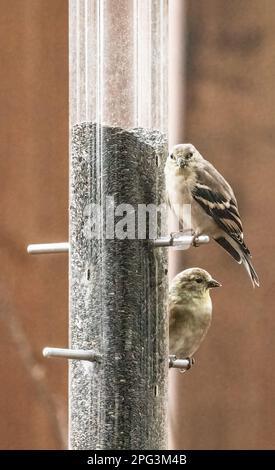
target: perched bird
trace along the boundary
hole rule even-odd
[[[209,328],[211,322],[212,310],[212,303],[209,292],[211,288],[222,286],[218,281],[214,280],[208,272],[200,268],[191,268],[183,271],[176,276],[172,281],[169,292],[168,311],[169,309],[169,354],[178,358],[189,358],[197,351]]]
[[[236,199],[232,189],[227,182],[211,163],[204,159],[195,147],[191,144],[180,144],[173,147],[172,151],[167,159],[165,169],[167,195],[169,204],[176,214],[184,228],[184,222],[175,207],[181,207],[185,204],[191,204],[191,213],[192,227],[185,227],[193,230],[195,235],[205,234],[210,236],[228,252],[239,264],[243,263],[251,279],[253,286],[259,286],[259,278],[251,262],[251,254],[243,239],[243,230]]]

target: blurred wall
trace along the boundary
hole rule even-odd
[[[274,148],[275,104],[275,3],[271,0],[187,0],[187,55],[186,140],[193,142],[224,174],[232,184],[238,197],[248,244],[261,279],[261,289],[253,290],[245,272],[214,244],[184,253],[183,267],[198,265],[207,269],[223,283],[223,289],[214,292],[214,321],[208,336],[196,357],[197,363],[191,372],[183,374],[173,371],[169,375],[174,384],[172,421],[174,446],[178,448],[275,448],[275,373],[272,362],[275,353],[273,304],[274,288],[273,273],[275,269],[272,208],[275,191],[273,176],[275,169]],[[67,345],[67,255],[50,255],[31,257],[26,254],[26,245],[31,242],[64,241],[67,237],[67,122],[68,118],[67,99],[67,0],[0,0],[0,120],[0,192],[1,229],[0,234],[0,330],[1,340],[0,369],[1,377],[0,404],[0,448],[65,448],[66,426],[67,365],[61,360],[45,360],[40,356],[43,345],[63,346]]]
[[[204,343],[196,356],[196,364],[192,371],[183,375],[174,371],[170,372],[173,385],[170,400],[173,445],[177,448],[210,449],[275,448],[275,372],[273,361],[275,354],[274,277],[275,267],[274,246],[275,152],[275,111],[275,2],[271,0],[213,0],[201,1],[187,0],[186,113],[186,141],[192,142],[224,175],[234,187],[243,219],[246,240],[253,254],[253,262],[259,274],[261,285],[260,289],[253,289],[243,268],[238,265],[216,244],[191,250],[183,256],[182,267],[200,266],[206,269],[223,284],[222,289],[213,292],[214,316],[212,327]]]
[[[26,254],[26,244],[34,242],[62,241],[67,239],[67,164],[68,80],[67,63],[67,0],[0,0],[0,150],[1,154],[0,165],[0,264],[0,371],[1,377],[0,400],[0,448],[16,449],[63,448],[66,441],[66,428],[67,364],[60,360],[44,360],[40,354],[44,345],[67,346],[67,262],[66,255],[31,256]]]

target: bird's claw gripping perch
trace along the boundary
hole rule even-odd
[[[197,247],[199,247],[201,243],[200,244],[199,237],[199,236],[195,234],[193,235],[192,246]]]
[[[171,232],[168,237],[164,237],[154,240],[154,246],[163,246],[179,248],[194,246],[197,247],[201,245],[201,244],[205,244],[209,242],[209,235],[204,235],[196,234],[193,230],[187,229],[189,230],[184,230],[177,232]]]
[[[188,370],[192,368],[192,367],[195,363],[195,359],[192,357],[188,357],[187,360],[189,361],[189,365],[187,369],[185,370]]]

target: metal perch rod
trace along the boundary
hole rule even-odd
[[[195,362],[193,358],[177,359],[177,358],[173,356],[169,356],[169,368],[177,368],[183,370],[187,370],[191,368],[194,364],[194,362]]]
[[[87,350],[73,349],[63,348],[45,347],[42,352],[44,357],[49,358],[57,357],[60,358],[76,360],[84,360],[92,362],[100,362],[101,357],[102,356],[98,354],[91,350]],[[187,370],[191,368],[195,360],[189,358],[183,359],[177,359],[169,356],[169,368],[177,368]]]
[[[62,242],[58,243],[49,243],[35,244],[31,244],[27,246],[27,252],[30,254],[42,254],[55,253],[68,252],[69,250],[69,242]]]
[[[178,247],[191,245],[196,246],[209,243],[209,237],[206,235],[192,236],[194,235],[183,235],[177,234],[177,236],[171,234],[170,236],[164,237],[159,238],[152,241],[154,247]],[[63,242],[59,243],[29,244],[26,251],[30,254],[38,254],[61,253],[68,252],[70,247],[69,242]]]
[[[209,237],[206,235],[201,235],[197,236],[195,235],[191,235],[181,234],[181,232],[177,232],[177,233],[170,234],[169,236],[163,237],[153,240],[153,245],[156,247],[167,247],[171,246],[174,247],[193,246],[197,246],[203,244],[207,244],[209,241]]]
[[[42,352],[44,357],[50,358],[52,357],[56,357],[68,359],[80,360],[84,360],[88,361],[95,362],[99,360],[101,356],[98,354],[91,350],[82,350],[62,348],[45,347]]]

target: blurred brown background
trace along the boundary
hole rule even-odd
[[[245,271],[231,260],[219,247],[212,244],[184,254],[182,267],[199,265],[208,270],[223,283],[223,288],[214,293],[214,321],[209,334],[196,357],[198,363],[189,374],[170,373],[171,381],[178,386],[171,397],[171,414],[174,445],[178,448],[208,449],[275,448],[275,372],[272,361],[275,356],[273,299],[274,245],[273,201],[275,194],[274,175],[275,115],[275,2],[271,0],[187,0],[187,62],[185,140],[190,141],[223,172],[235,189],[243,218],[247,242],[253,254],[254,263],[260,276],[261,288],[253,290]],[[0,0],[0,84],[0,144],[1,148],[0,199],[1,222],[0,239],[0,331],[1,337],[0,448],[58,449],[66,447],[67,367],[61,360],[45,360],[40,356],[44,345],[63,346],[67,345],[67,255],[29,257],[26,253],[26,245],[31,242],[63,241],[67,239],[68,121],[67,0]]]
[[[1,337],[0,364],[1,383],[0,398],[0,448],[18,449],[27,448],[60,448],[65,446],[66,430],[67,365],[61,360],[46,360],[41,357],[41,349],[46,345],[67,346],[67,255],[30,256],[26,254],[26,245],[33,242],[62,241],[67,239],[68,125],[67,0],[0,0],[0,145],[1,153],[0,166],[0,212],[1,216],[0,243],[0,333]]]

